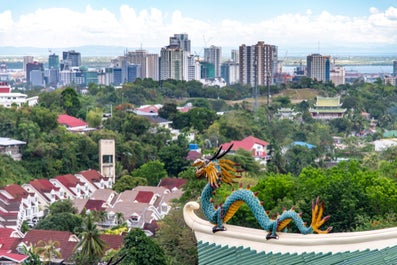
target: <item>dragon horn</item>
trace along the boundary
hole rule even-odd
[[[217,158],[222,149],[222,145],[221,145],[211,158],[209,160],[211,161]]]
[[[221,152],[223,153],[219,155],[215,158],[220,159],[221,158],[229,152],[233,146],[233,144],[231,144],[227,150],[223,152]]]

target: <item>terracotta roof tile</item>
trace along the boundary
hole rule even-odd
[[[105,252],[110,249],[113,249],[115,250],[120,249],[123,243],[123,236],[121,235],[115,235],[105,234],[101,234],[100,237],[105,243],[106,241],[107,247],[105,248]]]
[[[22,198],[26,198],[29,194],[28,192],[19,185],[17,184],[12,184],[5,186],[3,189],[5,190],[16,199],[21,200]]]
[[[148,203],[152,200],[154,193],[150,191],[139,191],[136,197],[135,198],[136,201],[142,203]]]
[[[60,115],[59,115],[57,120],[59,124],[64,125],[68,127],[74,128],[72,127],[78,127],[87,126],[87,123],[77,118],[70,116],[66,114],[62,114]]]
[[[9,253],[9,252],[4,250],[0,250],[0,260],[4,260],[6,261],[10,260],[17,263],[17,264],[21,264],[22,262],[28,258],[28,256],[20,254],[13,253]],[[6,264],[8,264],[7,262]],[[12,264],[14,264],[13,262]]]
[[[87,210],[89,210],[102,211],[106,209],[104,208],[103,205],[105,202],[104,200],[95,200],[91,199],[87,201],[84,207]]]
[[[20,239],[12,236],[12,235],[15,231],[14,229],[8,228],[0,228],[0,250],[12,250],[12,247],[16,244],[14,243],[20,241],[18,240]]]
[[[30,244],[35,245],[41,240],[47,242],[50,240],[54,241],[58,241],[60,245],[60,250],[63,259],[68,259],[73,252],[74,248],[78,242],[73,240],[69,241],[68,239],[76,237],[70,232],[66,231],[44,230],[29,230],[23,239],[20,241],[29,246]]]
[[[30,181],[30,185],[31,185],[38,191],[42,193],[43,192],[51,192],[51,190],[58,190],[60,189],[56,187],[47,179],[36,179],[32,181]]]
[[[186,184],[186,180],[181,178],[163,178],[165,179],[161,179],[159,184],[158,186],[164,187],[170,190],[175,189],[173,188],[181,189],[182,186]]]

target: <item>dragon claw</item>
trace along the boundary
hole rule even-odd
[[[330,219],[330,215],[323,217],[324,206],[324,202],[320,202],[319,197],[317,197],[315,203],[313,200],[312,203],[312,221],[311,226],[314,232],[315,232],[319,234],[325,234],[331,231],[333,227],[329,227],[325,230],[320,230],[320,227],[326,222]]]
[[[266,240],[273,239],[278,239],[279,238],[277,234],[275,233],[269,232],[266,236]]]
[[[221,231],[226,231],[226,228],[222,226],[223,227],[215,226],[214,226],[212,230],[214,234],[215,233]]]

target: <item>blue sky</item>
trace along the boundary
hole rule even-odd
[[[349,50],[359,53],[377,53],[382,52],[397,56],[397,0],[374,0],[346,1],[336,0],[330,1],[298,0],[269,1],[261,0],[231,1],[222,0],[218,1],[135,0],[68,0],[70,1],[38,0],[24,1],[0,0],[0,46],[57,48],[76,47],[86,45],[98,45],[119,46],[133,49],[141,47],[151,49],[167,46],[169,37],[175,33],[188,33],[194,48],[199,54],[204,46],[213,45],[230,48],[237,48],[242,44],[252,45],[259,41],[277,45],[283,53],[304,53],[317,52],[328,54]]]

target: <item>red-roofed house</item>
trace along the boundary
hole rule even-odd
[[[87,183],[88,187],[89,190],[91,194],[94,192],[98,189],[111,189],[112,187],[112,182],[111,178],[102,176],[100,172],[95,170],[89,169],[91,170],[88,170],[82,171],[74,175],[82,182]]]
[[[256,159],[255,160],[260,162],[261,163],[265,163],[268,158],[268,152],[267,148],[269,145],[269,143],[263,140],[257,138],[253,136],[249,136],[240,141],[230,141],[232,142],[222,144],[222,149],[223,151],[227,150],[230,146],[230,145],[234,145],[233,146],[230,151],[231,154],[240,149],[242,149],[251,152],[252,156]]]
[[[121,248],[123,244],[123,238],[125,238],[121,235],[103,234],[101,234],[100,237],[105,243],[106,241],[106,247],[104,251],[105,252],[111,249],[116,250],[117,250]]]
[[[7,228],[0,228],[0,264],[21,264],[24,260],[28,258],[26,255],[19,254],[15,253],[13,253],[13,251],[19,242],[20,239],[23,238],[23,234],[19,231],[13,229]]]
[[[81,198],[88,198],[91,194],[89,190],[88,183],[83,182],[81,181],[75,176],[71,174],[67,174],[65,175],[57,176],[54,178],[50,179],[50,182],[56,187],[60,188],[60,193],[61,197],[70,198],[68,199]]]
[[[33,193],[29,193],[18,184],[10,184],[0,189],[0,193],[10,195],[6,197],[12,198],[12,200],[19,204],[18,216],[15,225],[16,229],[20,229],[23,221],[28,221],[30,224],[36,221],[44,215],[44,212],[39,210],[39,199],[37,194]]]
[[[143,116],[158,116],[158,110],[163,107],[162,105],[158,104],[154,105],[143,105],[135,109],[133,112],[138,115]]]
[[[153,192],[149,191],[139,191],[135,198],[135,201],[141,203],[146,203],[153,204],[156,198],[155,197]]]
[[[88,124],[82,120],[79,119],[72,116],[66,115],[68,114],[63,114],[59,115],[57,120],[60,125],[64,125],[68,130],[74,131],[78,131],[86,129],[88,126]]]
[[[158,186],[167,188],[168,189],[172,191],[176,189],[181,190],[183,185],[187,184],[186,183],[186,179],[178,178],[165,178],[161,179],[158,185]]]
[[[35,193],[38,195],[38,199],[39,207],[44,208],[54,202],[60,199],[65,199],[64,195],[63,193],[61,197],[60,190],[60,188],[56,187],[47,179],[36,179],[32,181],[31,181],[27,184],[23,184],[22,186],[27,192],[31,193]]]
[[[23,239],[20,239],[20,243],[18,245],[17,250],[20,254],[24,246],[29,249],[32,246],[38,245],[39,241],[49,242],[50,240],[54,242],[56,241],[59,242],[59,251],[61,254],[61,258],[54,259],[52,264],[65,264],[61,263],[68,260],[71,256],[75,247],[79,241],[78,237],[70,232],[66,231],[42,230],[29,230]]]
[[[91,199],[87,201],[84,207],[87,211],[104,211],[106,209],[105,205],[105,201],[103,200],[93,200]]]

